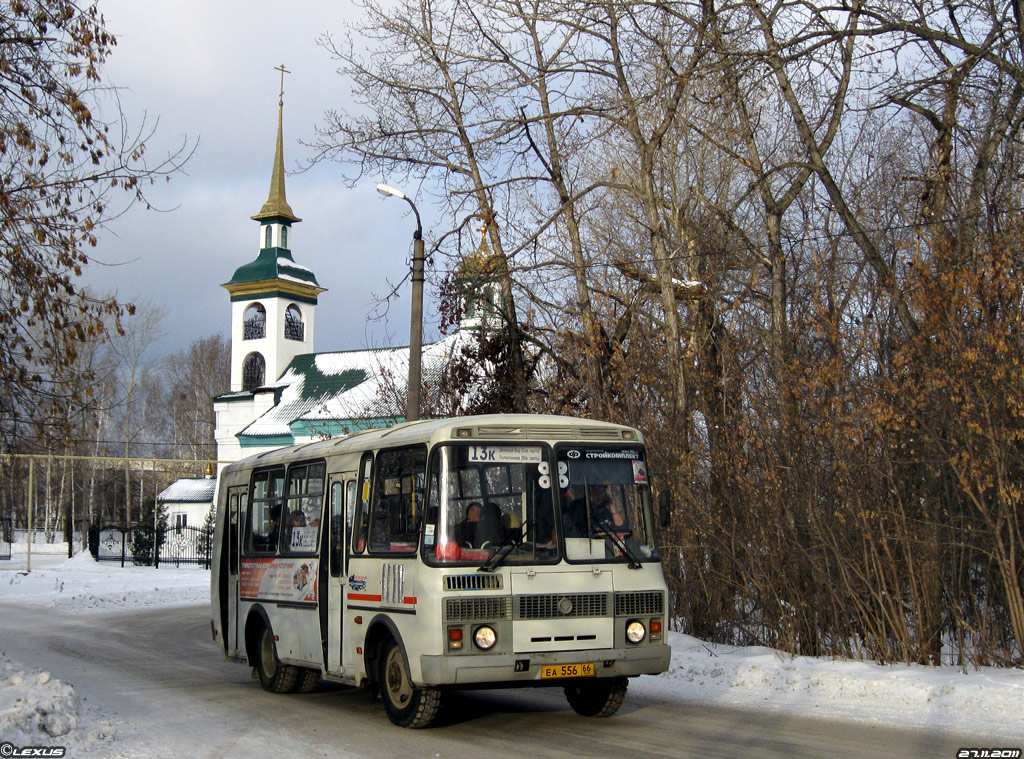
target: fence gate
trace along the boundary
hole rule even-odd
[[[199,565],[209,569],[211,558],[211,546],[212,536],[210,531],[199,527],[179,526],[174,526],[163,529],[163,537],[157,554],[157,566],[161,563],[173,564],[177,567],[183,564]]]
[[[90,530],[90,548],[96,561],[124,561],[126,553],[125,531],[118,526],[108,525]],[[92,532],[96,534],[95,551],[93,547]]]
[[[0,560],[10,560],[12,555],[13,530],[12,525],[12,520],[9,518],[0,518]]]

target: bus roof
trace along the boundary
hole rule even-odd
[[[492,414],[485,415],[431,419],[402,423],[388,428],[363,430],[344,437],[321,440],[281,448],[251,456],[229,465],[232,470],[266,465],[290,459],[301,452],[303,458],[316,458],[349,451],[456,439],[494,442],[553,438],[586,442],[643,442],[643,435],[634,428],[624,425],[589,419],[565,416],[536,414]]]

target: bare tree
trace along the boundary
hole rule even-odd
[[[145,408],[139,408],[140,389],[147,373],[146,352],[163,336],[162,323],[168,311],[163,307],[147,305],[138,308],[130,320],[124,321],[120,334],[113,336],[108,345],[115,368],[119,393],[117,408],[120,418],[120,429],[122,449],[125,458],[124,481],[124,524],[131,524],[131,472],[129,461],[133,454],[133,444],[137,442],[145,429]]]
[[[144,201],[144,185],[172,173],[182,164],[183,152],[148,165],[145,155],[149,124],[132,133],[123,119],[105,123],[99,116],[106,93],[101,86],[102,67],[115,42],[94,5],[83,6],[73,0],[26,0],[5,5],[0,15],[5,64],[0,69],[0,293],[0,387],[2,433],[10,440],[19,423],[37,419],[37,410],[74,401],[81,383],[59,383],[51,371],[72,366],[81,344],[96,339],[124,311],[114,298],[98,298],[82,291],[74,282],[91,259],[88,253],[104,223],[135,201]]]

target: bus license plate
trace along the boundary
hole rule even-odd
[[[589,663],[564,664],[554,665],[543,665],[541,668],[541,678],[566,678],[595,676],[595,664]]]

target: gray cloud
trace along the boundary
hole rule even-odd
[[[351,6],[329,2],[248,2],[243,5],[195,0],[140,3],[136,0],[101,0],[100,9],[119,42],[106,66],[107,82],[121,87],[120,102],[131,123],[159,118],[158,133],[149,143],[149,156],[160,157],[177,148],[186,136],[199,144],[184,173],[148,190],[151,201],[164,213],[134,207],[102,234],[94,257],[104,264],[91,267],[85,278],[94,288],[165,306],[170,311],[160,352],[174,351],[200,337],[229,330],[230,309],[227,292],[218,286],[258,253],[258,223],[250,219],[267,197],[274,148],[280,75],[273,68],[283,62],[292,73],[285,76],[284,134],[288,201],[303,222],[294,227],[292,250],[296,261],[312,269],[328,292],[321,295],[316,328],[317,350],[339,350],[408,341],[408,286],[385,324],[368,323],[373,293],[382,294],[405,275],[414,224],[402,204],[382,200],[369,180],[352,190],[343,185],[338,165],[319,165],[300,173],[290,173],[311,155],[298,141],[311,138],[324,111],[344,105],[347,87],[327,53],[315,44],[322,32],[340,33],[345,14],[353,13]]]

